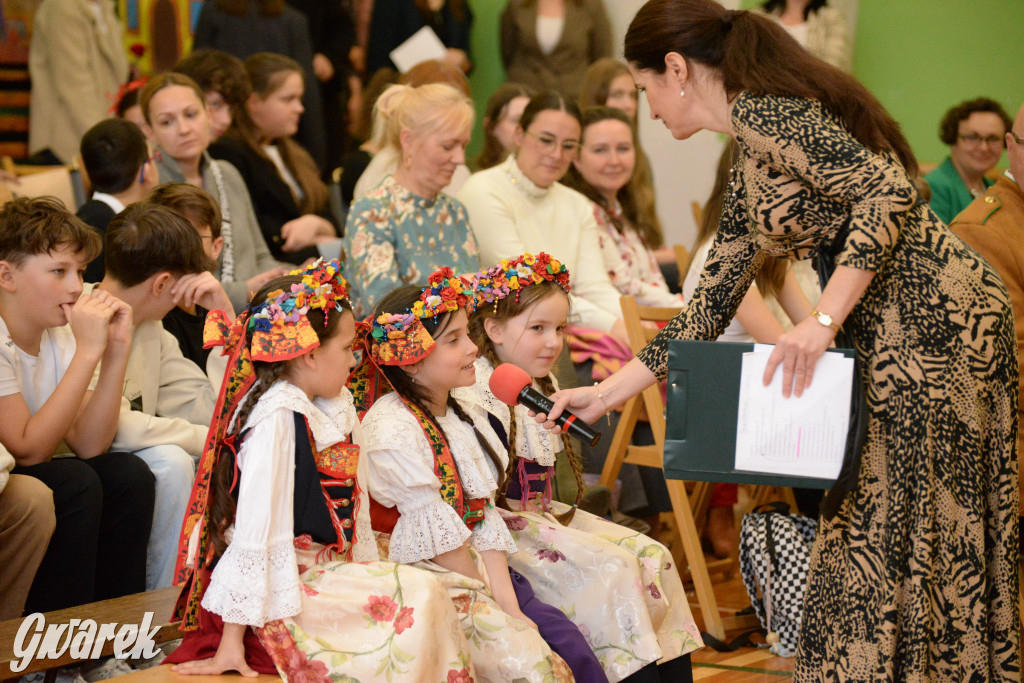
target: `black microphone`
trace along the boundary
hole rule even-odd
[[[555,402],[532,387],[532,378],[523,370],[512,363],[503,363],[494,370],[489,382],[490,391],[501,401],[511,406],[522,404],[533,412],[549,414]],[[591,426],[568,411],[564,411],[555,421],[557,425],[582,442],[594,446],[602,435]]]

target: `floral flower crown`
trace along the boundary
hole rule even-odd
[[[292,284],[288,290],[276,289],[267,293],[266,300],[250,308],[249,327],[254,330],[269,331],[275,326],[298,323],[310,310],[319,309],[323,311],[326,319],[331,310],[339,311],[343,310],[342,302],[348,298],[348,284],[343,275],[343,265],[337,260],[325,261],[321,258],[306,268],[289,271],[288,276],[302,275],[301,282]]]
[[[472,287],[475,297],[475,305],[494,304],[514,293],[517,301],[521,290],[525,287],[547,281],[555,283],[567,293],[570,291],[569,274],[566,266],[546,253],[540,252],[535,256],[527,252],[513,259],[503,259],[495,266],[477,272],[472,279]]]
[[[319,338],[306,316],[310,310],[319,309],[323,311],[326,321],[331,310],[341,312],[348,293],[348,285],[342,274],[343,266],[336,260],[326,262],[321,259],[307,268],[290,271],[289,276],[301,276],[301,281],[293,284],[287,289],[276,289],[268,293],[265,299],[242,312],[233,323],[222,311],[212,311],[207,317],[204,332],[205,347],[223,345],[229,353],[240,345],[247,346],[245,355],[248,360],[276,362],[287,360],[305,354],[319,346]]]
[[[364,332],[366,338],[365,343],[378,362],[385,364],[404,364],[413,362],[429,354],[435,345],[433,339],[423,326],[422,320],[432,318],[470,306],[474,301],[469,283],[453,273],[450,268],[444,267],[431,274],[428,279],[428,286],[422,290],[418,301],[404,313],[385,313],[367,318],[365,322],[369,328]]]

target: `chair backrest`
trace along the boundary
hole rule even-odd
[[[681,310],[676,307],[653,307],[639,306],[633,296],[624,296],[619,299],[632,352],[636,354],[657,335],[658,331],[644,326],[644,322],[664,323],[670,320]],[[642,391],[642,399],[659,452],[664,450],[665,420],[664,410],[665,404],[659,386],[655,384]]]
[[[629,339],[632,352],[636,354],[657,335],[657,331],[644,326],[644,322],[664,323],[670,321],[681,309],[677,307],[648,307],[638,305],[635,298],[631,296],[622,296],[619,303],[623,313],[623,319]]]
[[[30,197],[53,196],[61,201],[69,211],[76,212],[79,205],[76,199],[74,186],[69,170],[63,167],[56,167],[49,170],[24,176],[20,176],[17,183],[7,183],[7,188],[14,197]]]

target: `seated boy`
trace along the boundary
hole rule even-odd
[[[168,209],[143,202],[129,206],[110,222],[105,239],[106,274],[101,283],[88,291],[105,292],[125,302],[132,310],[134,324],[114,447],[134,452],[148,464],[156,478],[156,505],[147,563],[147,589],[166,587],[172,584],[180,531],[194,478],[194,460],[201,454],[215,403],[214,391],[202,370],[183,356],[175,338],[164,330],[160,321],[178,302],[179,285],[189,275],[205,273],[210,264],[204,253],[199,236],[186,220]]]
[[[234,317],[232,302],[221,284],[211,273],[207,273],[183,276],[176,287],[180,294],[179,303],[162,320],[164,328],[176,338],[184,356],[204,370],[218,393],[226,366],[226,357],[219,353],[210,354],[210,349],[203,348],[203,332],[206,314],[211,309],[197,302],[201,301]],[[186,183],[164,183],[153,189],[146,198],[147,202],[168,208],[185,218],[199,234],[205,254],[213,264],[217,262],[223,247],[220,212],[212,197],[202,189]]]
[[[77,216],[97,231],[102,241],[107,227],[113,217],[128,205],[142,200],[146,193],[159,183],[159,174],[156,164],[152,163],[145,136],[137,126],[129,121],[117,118],[103,120],[88,130],[81,140],[80,151],[84,167],[94,190],[92,198],[78,209]],[[85,282],[95,283],[103,279],[104,271],[103,251],[86,267]]]
[[[28,594],[27,612],[46,612],[145,590],[146,552],[154,506],[154,478],[142,460],[129,453],[109,452],[118,424],[118,412],[131,341],[132,310],[107,292],[82,296],[81,270],[101,250],[97,234],[52,198],[16,198],[0,208],[0,415],[0,444],[16,459],[13,474],[37,478],[51,490],[57,525]]]

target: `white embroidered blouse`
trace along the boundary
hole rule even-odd
[[[434,472],[434,455],[417,419],[395,392],[380,397],[364,417],[362,424],[365,436],[363,457],[368,463],[368,489],[373,498],[384,506],[396,507],[401,515],[391,535],[388,558],[393,562],[410,563],[430,558],[460,548],[469,538],[474,549],[516,552],[516,544],[496,509],[491,505],[486,506],[484,519],[471,531],[456,512],[440,495],[440,482]],[[437,419],[446,437],[464,489],[468,497],[493,499],[497,488],[497,472],[480,446],[472,428],[449,409],[446,415]],[[463,404],[477,428],[499,456],[504,459],[505,451],[479,406]]]
[[[562,449],[560,438],[552,434],[528,415],[528,410],[525,406],[517,405],[513,409],[516,421],[516,435],[515,452],[519,457],[534,461],[543,466],[554,466],[557,455]],[[463,405],[475,405],[498,418],[503,426],[507,437],[510,429],[510,413],[509,406],[500,401],[490,390],[489,383],[494,368],[486,358],[480,357],[475,361],[476,373],[476,380],[473,386],[454,389],[452,393]],[[552,381],[557,392],[559,386],[552,376]]]
[[[351,395],[346,388],[337,399],[310,401],[304,391],[281,379],[263,395],[252,411],[245,426],[248,432],[238,452],[239,492],[234,525],[228,531],[229,545],[215,567],[202,602],[203,607],[229,623],[263,626],[266,622],[298,614],[301,609],[299,574],[293,544],[294,533],[293,508],[295,456],[295,426],[293,411],[306,417],[318,451],[333,445],[353,434],[353,442],[359,443],[361,434]],[[357,472],[357,505],[353,561],[373,561],[379,558],[369,516],[369,502],[365,490],[367,457],[360,455]]]

